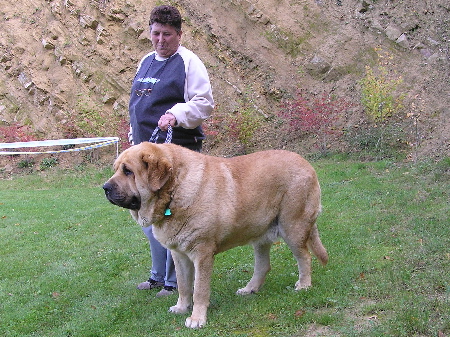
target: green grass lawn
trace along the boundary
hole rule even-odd
[[[297,278],[295,262],[287,246],[281,241],[272,248],[272,269],[261,292],[247,297],[236,296],[234,292],[248,281],[252,272],[253,255],[250,247],[240,247],[217,256],[212,284],[212,294],[207,326],[199,331],[184,328],[185,315],[170,314],[167,309],[176,302],[176,297],[155,298],[156,291],[138,291],[135,285],[147,279],[150,263],[148,243],[139,226],[132,221],[128,211],[112,205],[105,198],[101,186],[111,173],[110,169],[89,168],[84,170],[61,171],[55,168],[42,172],[0,180],[0,336],[241,336],[439,336],[450,336],[450,247],[449,158],[436,164],[397,165],[387,161],[362,163],[335,158],[313,161],[322,186],[323,212],[318,222],[322,240],[330,256],[329,264],[323,268],[315,259],[313,265],[313,288],[297,293],[292,289]]]

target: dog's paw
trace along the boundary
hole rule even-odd
[[[186,327],[195,329],[200,328],[202,328],[206,323],[206,319],[196,319],[191,316],[186,319],[185,324]]]
[[[301,281],[297,281],[295,285],[295,289],[296,291],[303,290],[307,290],[310,286],[311,288],[311,283],[309,283],[303,284],[299,282]]]
[[[238,289],[236,293],[238,295],[243,296],[253,294],[254,294],[258,291],[252,290],[254,289],[250,289],[246,287],[244,288]]]
[[[189,307],[180,307],[175,305],[169,308],[169,312],[177,314],[183,314],[188,312],[189,311]]]

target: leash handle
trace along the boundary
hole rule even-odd
[[[149,140],[149,142],[156,143],[159,137],[159,132],[160,134],[161,129],[157,126],[154,130]],[[165,141],[165,143],[171,143],[172,141],[173,128],[169,125],[168,127],[167,134]]]

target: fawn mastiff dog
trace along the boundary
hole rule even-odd
[[[173,144],[142,143],[123,151],[114,163],[115,173],[103,186],[107,199],[114,204],[129,209],[134,219],[142,226],[153,225],[154,236],[172,252],[177,275],[179,297],[176,305],[169,308],[172,313],[186,313],[192,306],[192,313],[185,323],[186,327],[197,328],[205,326],[210,297],[210,283],[215,255],[237,246],[248,244],[253,245],[255,262],[253,276],[245,287],[238,290],[237,294],[244,295],[256,292],[260,289],[270,268],[270,247],[279,236],[287,243],[298,263],[299,279],[295,285],[296,291],[311,286],[311,251],[324,266],[328,260],[328,255],[320,240],[316,220],[321,210],[320,189],[315,171],[311,165],[299,155],[292,152],[277,150],[264,151],[232,158],[223,158],[204,155]]]

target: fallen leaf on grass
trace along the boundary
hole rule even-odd
[[[297,310],[294,315],[296,317],[302,317],[306,312],[305,310],[299,309],[301,310]]]

